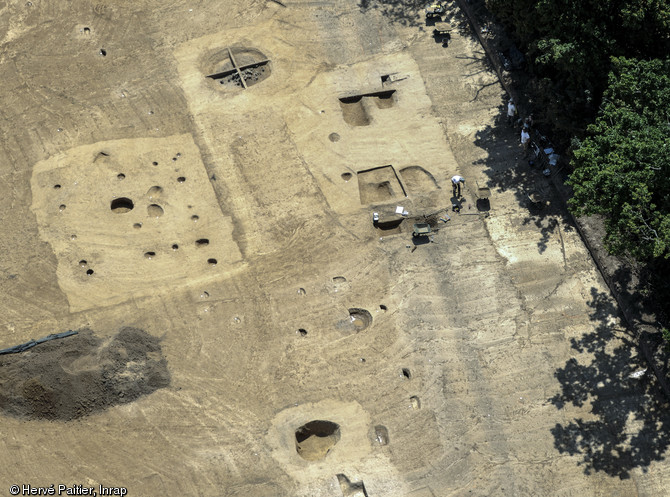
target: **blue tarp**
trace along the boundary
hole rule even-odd
[[[0,350],[0,355],[6,354],[19,353],[27,350],[33,347],[38,344],[48,341],[56,339],[64,338],[70,336],[78,334],[78,331],[69,330],[69,331],[57,334],[51,334],[45,337],[41,338],[37,340],[31,340],[25,343],[8,348]]]

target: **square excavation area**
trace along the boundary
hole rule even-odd
[[[379,55],[365,61],[319,73],[294,92],[301,105],[287,105],[283,107],[284,116],[297,148],[319,185],[332,209],[341,214],[354,212],[363,204],[398,200],[404,195],[424,195],[439,191],[440,186],[448,183],[458,166],[440,124],[433,114],[432,103],[428,97],[418,65],[405,50],[387,55]],[[394,173],[385,174],[390,168],[376,172],[364,173],[360,164],[393,165]],[[382,75],[396,72],[404,78],[394,83],[392,89],[382,85]],[[352,165],[358,172],[358,181],[351,181]]]
[[[231,219],[223,214],[201,159],[200,153],[190,134],[171,137],[112,141],[78,147],[35,164],[31,181],[33,205],[41,237],[51,245],[57,257],[57,273],[59,285],[66,295],[73,311],[114,304],[133,298],[163,293],[183,285],[191,285],[223,277],[241,262],[241,254],[232,236],[233,225]]]
[[[361,205],[365,205],[390,202],[397,198],[406,196],[405,192],[392,166],[390,165],[357,172]]]

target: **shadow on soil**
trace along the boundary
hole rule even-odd
[[[585,473],[603,472],[626,480],[634,469],[645,472],[653,462],[663,460],[670,444],[670,405],[663,395],[656,378],[643,355],[638,353],[640,343],[648,345],[654,356],[655,363],[666,375],[668,370],[668,354],[660,336],[637,329],[635,333],[615,328],[613,318],[618,315],[618,308],[608,295],[593,288],[590,303],[591,311],[590,317],[595,326],[593,331],[571,341],[575,356],[554,373],[562,389],[549,400],[558,410],[569,410],[570,406],[591,408],[588,418],[576,418],[551,429],[557,451],[579,458]],[[542,254],[552,245],[559,243],[565,257],[562,232],[576,229],[564,203],[552,180],[563,181],[565,173],[552,167],[552,175],[562,175],[558,178],[544,177],[543,168],[529,162],[534,158],[532,152],[525,153],[520,144],[520,125],[506,123],[506,99],[499,104],[496,122],[476,133],[474,144],[485,151],[486,159],[472,164],[479,165],[479,178],[468,178],[470,188],[483,181],[492,191],[490,209],[496,210],[496,190],[512,192],[522,211],[521,225],[534,226],[538,231],[537,251]],[[474,75],[483,70],[490,70],[492,65],[482,51],[471,57],[468,67]],[[451,23],[465,36],[475,37],[468,23],[456,11]],[[612,275],[615,284],[627,289],[633,276],[624,268]],[[474,102],[485,89],[488,84],[475,89]],[[633,298],[639,297],[638,306],[645,307],[643,296],[636,292]],[[551,144],[538,141],[537,145],[544,149]],[[532,102],[529,107],[537,117],[540,109],[532,109]],[[638,308],[635,312],[644,317],[644,309]],[[519,75],[514,71],[511,76],[515,81]],[[519,119],[527,117],[520,109]]]
[[[518,204],[528,210],[523,220],[523,225],[533,225],[539,230],[540,238],[537,243],[538,253],[544,253],[551,243],[563,243],[561,230],[570,231],[576,228],[550,178],[543,176],[541,167],[533,166],[529,163],[533,157],[532,152],[525,153],[519,144],[521,128],[518,122],[513,126],[506,122],[506,100],[498,107],[498,117],[494,125],[476,132],[474,144],[487,151],[487,160],[473,163],[481,166],[481,176],[473,179],[487,184],[492,190],[514,191]],[[446,12],[442,17],[458,35],[479,42],[466,15],[455,3],[449,5]],[[468,72],[464,76],[471,77],[483,73],[495,73],[495,69],[483,48],[469,56],[463,54],[454,57],[471,60],[467,64]],[[478,85],[474,90],[472,102],[477,101],[481,93],[489,87],[499,85],[498,79]],[[372,0],[361,0],[361,4],[393,5],[399,8],[403,5],[412,2]],[[486,9],[483,2],[471,2],[471,7],[476,13]],[[495,209],[495,193],[488,208]],[[386,15],[393,16],[393,12],[385,12]],[[517,117],[523,119],[525,114]],[[544,144],[538,144],[544,148]]]
[[[80,330],[77,335],[40,344],[25,352],[0,356],[0,412],[21,418],[57,421],[71,421],[109,408],[116,405],[129,403],[169,385],[170,377],[166,360],[163,356],[159,338],[153,336],[140,329],[125,327],[112,337],[99,338],[89,329]]]
[[[449,23],[449,29],[454,29],[462,35],[473,36],[467,18],[453,2],[447,5],[444,13],[440,16],[426,16],[426,7],[431,3],[430,0],[358,0],[358,6],[363,13],[373,10],[377,11],[391,22],[409,27],[417,27],[420,31],[424,31],[426,27],[435,27],[445,23]]]
[[[477,76],[479,74],[494,72],[493,66],[483,50],[481,51],[474,51],[472,56],[466,55],[458,55],[454,58],[472,61],[467,65],[474,67],[473,72],[467,73],[462,76],[467,77]],[[487,88],[492,86],[496,86],[500,84],[498,78],[488,83],[478,85],[474,95],[470,102],[474,102],[478,100],[480,93]]]
[[[410,27],[418,27],[423,25],[424,20],[422,16],[424,8],[426,4],[426,0],[359,0],[358,5],[362,12],[366,12],[370,10],[377,10],[384,16],[388,18],[391,22]]]
[[[537,243],[538,253],[544,253],[553,239],[555,243],[560,243],[563,251],[561,229],[565,231],[573,231],[574,225],[560,196],[553,185],[551,179],[543,175],[542,168],[531,165],[532,153],[524,151],[519,143],[520,129],[507,124],[503,117],[504,111],[501,105],[500,115],[494,127],[488,127],[476,133],[475,144],[488,152],[487,160],[474,163],[482,166],[482,177],[477,181],[486,181],[492,190],[513,191],[520,206],[526,209],[527,214],[522,221],[522,225],[533,225],[539,230],[540,238]],[[494,209],[495,207],[495,196],[491,200]]]
[[[586,474],[601,472],[624,479],[630,478],[631,470],[646,471],[652,462],[664,460],[670,443],[670,408],[650,368],[639,379],[631,375],[649,366],[639,351],[639,343],[647,343],[661,369],[667,372],[667,355],[659,334],[643,333],[637,334],[615,329],[611,323],[619,311],[611,299],[594,288],[589,305],[592,309],[590,318],[597,325],[592,332],[570,342],[576,356],[554,373],[562,390],[550,400],[559,410],[571,404],[576,407],[590,406],[591,416],[556,425],[551,431],[556,449],[560,452],[579,458]],[[544,253],[551,244],[562,244],[562,232],[574,229],[573,221],[551,179],[544,176],[541,169],[530,165],[519,143],[519,128],[507,126],[502,105],[496,124],[479,132],[476,137],[476,144],[488,151],[488,159],[482,164],[482,171],[491,188],[513,192],[520,206],[526,210],[521,224],[533,226],[539,230],[538,253]],[[632,276],[627,269],[621,268],[611,277],[617,287],[629,288]],[[643,308],[645,300],[641,294],[632,296]],[[638,308],[636,312],[644,316],[644,309]],[[493,210],[495,206],[495,194],[491,200]]]
[[[592,287],[591,320],[598,324],[595,330],[579,339],[572,339],[571,346],[580,357],[570,359],[563,368],[557,369],[555,376],[560,383],[561,391],[549,400],[558,409],[564,409],[569,403],[579,408],[590,404],[592,419],[577,418],[565,424],[558,424],[551,430],[558,452],[580,457],[586,475],[598,470],[623,479],[630,478],[630,470],[639,469],[645,472],[652,461],[662,461],[670,443],[670,412],[667,401],[659,391],[651,372],[640,373],[646,366],[644,359],[637,354],[638,338],[631,333],[615,329],[612,320],[617,314],[617,308],[608,296]]]

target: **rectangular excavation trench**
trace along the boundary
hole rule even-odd
[[[373,103],[380,109],[387,109],[395,106],[396,94],[396,90],[385,90],[375,92],[348,96],[339,98],[341,108],[344,121],[353,126],[368,126],[372,121],[368,109],[368,104]]]
[[[389,202],[399,197],[408,197],[405,188],[400,178],[392,165],[385,165],[363,170],[357,172],[360,200],[362,205],[366,205]]]

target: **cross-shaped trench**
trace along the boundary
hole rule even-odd
[[[216,80],[222,80],[232,75],[237,74],[244,89],[247,89],[252,83],[248,84],[243,71],[250,69],[261,67],[267,65],[270,61],[269,59],[265,59],[245,64],[239,65],[236,60],[232,50],[229,46],[227,49],[228,55],[232,68],[208,75],[207,77]]]

